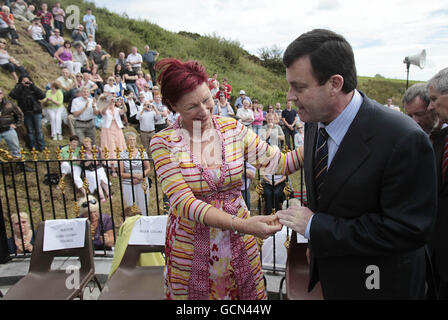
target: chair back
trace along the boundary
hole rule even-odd
[[[139,258],[142,253],[158,252],[165,253],[165,247],[158,245],[128,245],[118,268],[124,268],[129,269],[136,268]]]
[[[31,257],[29,272],[49,272],[53,261],[55,257],[78,257],[80,261],[81,265],[80,271],[83,273],[87,273],[94,272],[93,246],[93,242],[90,236],[90,223],[88,219],[86,219],[85,234],[85,243],[84,247],[49,251],[44,251],[45,221],[41,222],[38,227]]]

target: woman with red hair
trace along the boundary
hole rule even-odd
[[[151,150],[160,183],[170,202],[166,241],[166,299],[267,299],[256,237],[265,239],[283,228],[275,216],[251,216],[241,195],[241,190],[245,160],[269,173],[291,174],[300,168],[303,162],[302,148],[283,155],[277,147],[272,147],[260,139],[254,132],[232,118],[212,116],[214,102],[207,84],[207,75],[203,66],[195,61],[182,62],[175,59],[163,59],[156,64],[163,102],[173,112],[178,112],[180,116],[174,124],[154,135],[151,141]]]

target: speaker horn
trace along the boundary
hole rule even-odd
[[[426,52],[424,48],[421,53],[410,56],[405,57],[403,63],[407,64],[407,65],[409,69],[409,65],[412,64],[417,66],[422,69],[424,68],[426,61]]]

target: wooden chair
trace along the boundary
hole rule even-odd
[[[164,266],[137,266],[140,254],[150,252],[164,252],[164,246],[144,245],[128,245],[118,268],[106,283],[102,292],[99,297],[99,300],[161,300],[165,298],[164,283]]]
[[[292,232],[290,246],[288,253],[286,265],[285,279],[282,279],[280,287],[280,297],[282,292],[283,282],[286,279],[286,292],[288,300],[322,300],[323,298],[320,283],[317,283],[311,292],[308,292],[309,272],[309,267],[306,256],[307,243],[297,243],[297,236],[296,232]]]
[[[31,257],[30,265],[28,274],[7,291],[3,299],[8,300],[69,300],[78,297],[82,299],[84,289],[89,282],[93,280],[101,291],[101,286],[95,275],[93,255],[93,244],[90,235],[90,222],[86,219],[85,245],[81,248],[67,249],[51,251],[43,251],[45,221],[40,223],[36,235],[35,243]],[[67,280],[72,273],[67,274],[65,270],[51,270],[51,266],[55,257],[78,257],[81,264],[79,271],[79,288],[73,288],[66,285]]]

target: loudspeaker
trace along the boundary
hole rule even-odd
[[[426,61],[426,52],[424,48],[421,53],[410,56],[405,57],[403,63],[407,64],[408,66],[411,64],[415,65],[422,69],[424,68]]]

